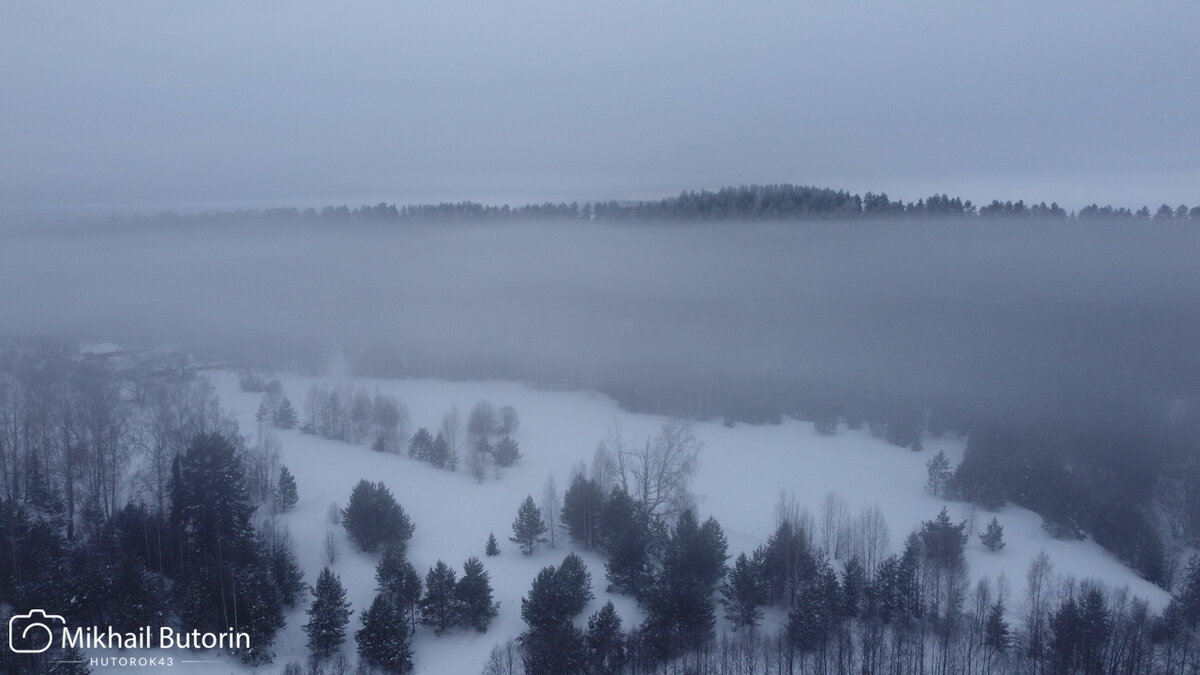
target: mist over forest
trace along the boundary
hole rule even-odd
[[[1188,222],[1045,222],[966,219],[775,223],[529,222],[416,224],[280,222],[261,218],[203,223],[106,221],[7,231],[0,260],[0,333],[140,344],[168,343],[301,369],[320,368],[333,347],[344,347],[358,374],[522,379],[540,384],[600,389],[631,407],[692,416],[761,420],[804,409],[811,395],[900,398],[973,414],[1012,409],[1058,419],[1107,403],[1151,408],[1194,395],[1200,369],[1193,347],[1200,342],[1200,235]],[[1089,425],[1119,422],[1099,409]]]

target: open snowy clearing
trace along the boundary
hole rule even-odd
[[[279,517],[293,536],[298,560],[310,584],[325,563],[325,533],[333,531],[340,544],[334,571],[341,576],[354,610],[343,649],[350,663],[355,661],[353,634],[361,625],[358,613],[369,605],[375,593],[374,570],[377,557],[355,551],[341,527],[329,521],[330,503],[344,504],[359,479],[383,480],[417,525],[408,555],[421,575],[439,558],[460,571],[466,557],[479,556],[490,573],[501,612],[485,635],[459,628],[439,637],[419,626],[414,643],[416,673],[470,674],[479,672],[493,646],[521,633],[520,602],[541,566],[558,564],[570,548],[561,535],[557,549],[544,547],[528,558],[507,540],[519,503],[528,494],[539,500],[547,475],[554,475],[559,491],[565,490],[573,467],[589,460],[616,420],[627,442],[641,442],[668,421],[665,417],[624,412],[611,399],[593,392],[543,391],[518,383],[356,379],[353,384],[400,397],[410,410],[410,433],[423,426],[433,431],[453,404],[464,416],[479,399],[515,407],[522,421],[516,437],[524,458],[496,479],[491,473],[481,486],[461,467],[454,473],[408,458],[291,431],[276,431],[282,443],[282,460],[295,474],[301,499],[295,510]],[[863,508],[878,503],[887,519],[891,552],[902,546],[905,535],[948,504],[953,518],[968,519],[970,507],[937,499],[924,491],[926,460],[941,449],[957,464],[964,446],[960,438],[927,439],[921,453],[891,446],[863,431],[840,430],[832,437],[817,436],[811,423],[789,420],[779,425],[726,427],[716,422],[695,423],[692,431],[704,443],[693,487],[702,516],[715,515],[728,535],[730,557],[764,544],[774,527],[774,508],[781,491],[790,493],[817,518],[826,495],[834,491],[847,502],[852,518]],[[1155,608],[1164,606],[1168,595],[1139,576],[1091,541],[1057,541],[1045,534],[1035,513],[1009,505],[997,514],[977,512],[976,532],[995,514],[1004,527],[1006,548],[991,554],[973,535],[965,550],[971,577],[1008,575],[1016,607],[1029,563],[1043,549],[1050,555],[1057,573],[1100,579],[1117,586],[1126,584]],[[221,372],[211,376],[225,408],[237,416],[243,433],[253,438],[260,395],[239,391],[236,374]],[[275,645],[276,663],[261,670],[271,673],[308,656],[303,632],[304,606],[291,611]],[[580,551],[592,572],[595,597],[580,620],[611,598],[628,628],[641,620],[631,597],[605,594],[603,559]],[[211,673],[246,669],[227,657],[177,654],[176,672]],[[340,379],[283,376],[283,391],[300,409],[311,382],[336,384]],[[502,555],[485,558],[482,548],[490,531],[501,541]],[[220,664],[178,664],[188,658],[220,658]],[[727,628],[721,617],[717,631]]]

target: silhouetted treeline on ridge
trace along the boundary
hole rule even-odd
[[[788,184],[725,186],[717,190],[685,191],[676,196],[646,201],[609,201],[507,205],[490,205],[472,201],[397,206],[386,202],[355,207],[344,205],[300,209],[293,207],[230,211],[191,216],[163,213],[159,217],[183,217],[191,219],[257,217],[320,219],[324,220],[463,221],[521,219],[545,219],[709,221],[742,220],[771,221],[789,220],[957,217],[997,217],[1051,219],[1200,220],[1200,206],[1162,204],[1153,212],[1148,205],[1135,209],[1094,204],[1069,212],[1057,203],[994,200],[984,205],[976,205],[970,200],[938,193],[915,201],[892,200],[886,193],[855,194],[844,190]]]

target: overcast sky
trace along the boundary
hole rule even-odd
[[[1057,200],[1072,208],[1097,200],[1127,205],[1200,203],[1200,7],[1196,0],[1146,2],[799,2],[502,1],[276,2],[153,2],[5,2],[0,9],[0,207],[9,211],[115,211],[471,199],[486,201],[573,200],[656,197],[687,189],[753,182],[791,182],[886,192],[907,199],[944,191],[975,199]]]

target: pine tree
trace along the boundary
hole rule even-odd
[[[527,595],[521,601],[521,617],[532,630],[568,621],[570,617],[565,610],[556,569],[553,565],[542,568],[535,578]]]
[[[275,412],[273,420],[274,426],[284,429],[292,429],[296,427],[298,420],[298,415],[293,405],[285,395],[281,401],[278,408]]]
[[[504,436],[496,445],[493,451],[494,458],[498,466],[503,467],[508,467],[516,463],[522,456],[517,442],[509,436]]]
[[[173,463],[170,484],[170,530],[180,555],[172,589],[176,612],[181,622],[197,630],[215,632],[232,628],[252,635],[251,649],[238,651],[239,657],[250,663],[268,660],[275,633],[283,624],[282,604],[267,550],[256,537],[250,519],[255,509],[245,488],[245,471],[238,445],[220,434],[199,434]],[[245,608],[230,622],[226,608],[233,606]],[[224,579],[240,579],[239,584],[228,584]]]
[[[766,596],[761,583],[762,572],[760,564],[756,564],[742,552],[735,561],[734,565],[721,588],[723,605],[726,617],[736,628],[745,626],[754,629],[762,617],[761,605],[765,604]],[[761,561],[762,556],[755,556]]]
[[[408,615],[407,623],[414,629],[417,618],[416,610],[422,594],[422,585],[420,577],[410,562],[406,559],[403,547],[394,545],[385,548],[376,569],[377,592],[385,595],[402,611]]]
[[[394,545],[405,546],[412,535],[414,528],[403,508],[398,504],[389,489],[381,482],[373,483],[364,479],[357,484],[343,513],[342,522],[350,537],[363,551],[373,552],[383,545]]]
[[[980,539],[984,546],[988,548],[991,552],[996,552],[1004,548],[1005,544],[1003,540],[1003,528],[996,518],[992,518],[985,531],[979,534]]]
[[[384,594],[378,594],[362,617],[363,627],[355,633],[360,659],[371,667],[386,673],[405,673],[411,671],[413,656],[409,637],[410,633],[406,613],[398,607]]]
[[[500,554],[500,550],[496,539],[493,532],[489,534],[485,547],[485,554],[488,556],[496,556]]]
[[[554,566],[547,566],[541,570],[535,579],[528,594],[521,602],[521,614],[529,629],[520,638],[524,651],[524,664],[527,673],[556,673],[575,674],[582,673],[586,663],[586,654],[583,634],[573,625],[561,592],[562,579]]]
[[[455,597],[459,614],[456,623],[472,627],[481,632],[485,632],[492,619],[498,615],[498,605],[492,602],[492,589],[489,575],[485,570],[481,561],[475,557],[471,557],[464,563],[464,573],[457,583],[455,590]]]
[[[592,581],[591,575],[581,557],[573,552],[566,556],[558,568],[556,574],[559,595],[562,602],[563,610],[568,617],[572,617],[580,613],[589,601],[594,598],[591,586]]]
[[[585,641],[587,652],[588,672],[597,675],[618,675],[623,672],[626,660],[625,639],[621,629],[622,623],[620,617],[616,614],[614,604],[610,601],[588,619]]]
[[[428,430],[422,427],[414,435],[410,441],[409,456],[422,461],[430,461],[433,450],[433,439]]]
[[[927,480],[925,486],[926,491],[936,496],[947,497],[953,476],[949,460],[944,451],[940,451],[926,463],[927,471]]]
[[[309,620],[304,629],[308,639],[308,647],[314,658],[319,661],[324,660],[333,655],[345,639],[345,629],[351,613],[350,604],[346,599],[345,590],[339,578],[326,566],[320,574],[313,592],[314,600],[307,612]]]
[[[419,602],[421,623],[434,628],[435,633],[439,634],[454,625],[457,614],[457,606],[455,594],[457,581],[455,571],[439,559],[428,572],[425,580],[426,594]]]
[[[587,659],[584,637],[581,631],[570,622],[561,622],[530,630],[522,634],[519,639],[524,649],[522,658],[525,673],[564,675],[582,675],[585,671]]]
[[[923,521],[920,536],[926,558],[943,570],[963,565],[963,548],[967,540],[966,523],[953,524],[949,518],[947,509],[943,507],[936,518],[931,521]]]
[[[274,497],[274,507],[276,512],[282,513],[292,510],[298,502],[298,494],[296,482],[293,475],[286,466],[281,466],[280,472]]]
[[[526,555],[532,555],[538,543],[543,542],[546,528],[539,509],[534,502],[532,496],[527,496],[520,506],[516,519],[513,524],[513,536],[509,539],[520,546]]]

